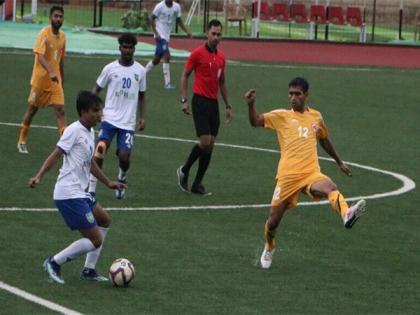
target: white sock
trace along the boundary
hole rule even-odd
[[[109,229],[108,228],[100,227],[99,227],[102,237],[102,245],[94,250],[87,253],[84,267],[92,269],[95,269],[96,265],[100,255],[103,245],[104,242]]]
[[[91,241],[86,238],[82,238],[74,242],[53,257],[53,259],[57,264],[61,265],[67,262],[85,254],[95,249],[95,247]]]
[[[152,61],[149,61],[145,67],[146,73],[146,74],[150,72],[153,68],[154,66]]]
[[[90,173],[89,184],[89,192],[91,192],[96,193],[97,179],[96,177],[91,174]]]
[[[169,84],[171,82],[170,77],[170,64],[168,63],[164,63],[162,64],[163,70],[163,72],[165,85]]]
[[[118,180],[124,181],[126,179],[126,175],[128,173],[124,171],[120,168],[119,167]]]

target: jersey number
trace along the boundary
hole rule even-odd
[[[308,138],[308,128],[300,126],[298,128],[299,137],[303,137]]]
[[[128,147],[130,148],[133,144],[133,135],[129,134],[131,133],[126,133],[125,136],[126,140],[125,138],[125,142],[127,146]]]
[[[124,88],[128,88],[128,90],[131,86],[131,79],[129,78],[122,78],[123,84],[122,88],[123,87]]]

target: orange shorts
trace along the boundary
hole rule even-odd
[[[303,176],[299,174],[295,175],[290,175],[284,176],[278,179],[277,180],[271,203],[272,206],[278,206],[281,202],[286,201],[290,203],[289,208],[296,207],[299,198],[299,194],[303,192],[310,196],[313,199],[318,201],[321,198],[314,196],[312,196],[309,191],[312,185],[317,182],[326,179],[330,178],[320,172],[316,172],[309,175]]]
[[[56,89],[49,91],[44,90],[44,89],[33,86],[32,85],[28,100],[29,105],[39,108],[43,108],[50,105],[64,105],[64,93],[60,84]]]

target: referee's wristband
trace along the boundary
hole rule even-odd
[[[232,106],[230,105],[226,105],[225,108],[228,109],[232,109]]]

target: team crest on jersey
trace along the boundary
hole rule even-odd
[[[94,217],[92,212],[90,212],[85,215],[87,220],[89,223],[93,223],[94,221]]]
[[[139,75],[138,74],[134,74],[134,77],[136,81],[139,81]]]
[[[318,127],[316,123],[312,123],[311,128],[314,133],[316,133],[318,129]]]

